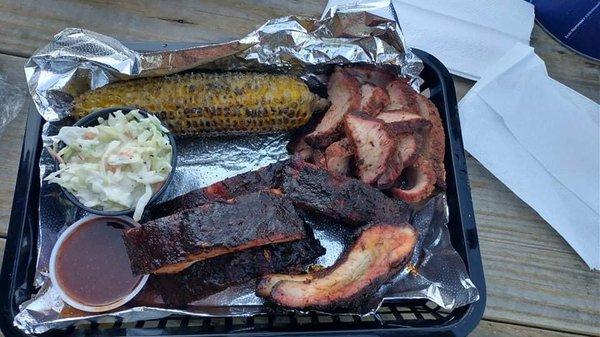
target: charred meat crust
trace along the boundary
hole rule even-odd
[[[329,98],[332,104],[314,131],[306,137],[306,142],[314,148],[324,148],[342,137],[343,121],[345,114],[358,110],[360,106],[360,86],[358,81],[353,77],[349,75],[341,68],[336,68],[329,81],[328,88]]]
[[[372,221],[389,222],[405,222],[409,220],[410,214],[410,207],[402,201],[391,199],[377,189],[358,180],[324,170],[299,159],[292,160],[290,165],[285,168],[281,188],[285,196],[291,200],[294,205],[311,212],[328,216],[350,225],[360,226]]]
[[[309,310],[321,310],[330,312],[341,311],[349,311],[362,313],[371,309],[373,304],[381,300],[374,296],[378,289],[394,275],[405,267],[411,258],[418,238],[418,232],[406,222],[402,224],[374,224],[362,230],[354,243],[336,262],[333,266],[314,273],[311,278],[296,280],[282,279],[269,287],[265,287],[257,294],[264,295],[270,289],[267,299],[286,308]]]
[[[427,119],[419,115],[412,113],[407,113],[391,111],[384,111],[377,116],[377,118],[385,122],[388,129],[395,135],[401,134],[403,133],[414,132],[431,126],[431,122]]]
[[[290,273],[294,274],[301,273],[318,257],[324,254],[325,250],[312,234],[301,240],[276,244],[244,250],[240,252],[228,254],[198,262],[178,274],[157,275],[153,276],[153,283],[166,304],[178,306],[183,306],[221,291],[231,286],[239,285],[270,273]]]
[[[362,181],[368,184],[375,184],[379,178],[388,168],[390,162],[396,151],[396,141],[390,134],[381,120],[362,113],[351,113],[346,116],[345,121],[346,134],[353,143],[355,150],[355,154],[359,175]]]
[[[241,196],[227,203],[215,202],[198,207],[181,211],[178,213],[149,222],[140,227],[130,229],[124,235],[124,240],[132,266],[132,271],[136,274],[161,273],[177,273],[197,261],[229,253],[270,244],[298,240],[304,238],[306,234],[303,224],[290,200],[270,191],[262,191]]]
[[[185,209],[193,208],[214,201],[224,201],[241,195],[266,189],[276,188],[280,184],[283,168],[287,165],[288,161],[281,161],[266,166],[257,170],[243,173],[223,180],[203,188],[197,189],[170,200],[154,205],[147,207],[146,211],[145,221],[153,220],[173,214]]]

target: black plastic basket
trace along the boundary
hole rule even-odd
[[[163,319],[125,323],[114,319],[46,332],[43,336],[148,336],[169,335],[182,336],[211,335],[262,336],[300,335],[375,336],[465,336],[475,328],[483,315],[486,299],[485,284],[464,153],[453,81],[446,68],[434,57],[422,51],[413,50],[423,61],[425,67],[421,75],[425,83],[422,88],[440,111],[447,137],[446,144],[447,198],[450,216],[448,225],[453,245],[465,262],[470,276],[480,294],[480,299],[472,304],[449,312],[427,300],[386,301],[377,313],[368,317],[287,314],[259,315],[254,317],[212,318],[199,318],[184,316],[173,316]],[[29,113],[18,174],[0,281],[0,328],[6,337],[25,336],[23,332],[13,327],[13,320],[18,311],[19,304],[30,298],[34,292],[33,279],[35,271],[40,179],[38,164],[42,148],[40,136],[43,122],[32,103]],[[185,46],[181,44],[162,45],[134,44],[136,50],[152,50]]]

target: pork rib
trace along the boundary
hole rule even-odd
[[[178,306],[185,305],[223,290],[231,286],[242,284],[270,273],[300,273],[305,271],[306,267],[318,257],[324,254],[325,250],[313,236],[309,235],[305,239],[296,241],[269,245],[245,250],[240,252],[228,254],[198,262],[178,274],[156,275],[154,279],[154,283],[165,303]]]
[[[366,184],[356,179],[351,178],[322,169],[295,158],[284,170],[281,188],[287,198],[291,200],[293,204],[300,208],[327,216],[353,226],[360,226],[372,221],[393,221],[404,222],[409,220],[410,214],[410,207],[402,201],[391,199],[377,189]]]
[[[283,279],[276,283],[265,281],[269,286],[264,286],[257,295],[264,295],[268,291],[267,299],[286,308],[320,310],[332,312],[344,310],[362,313],[370,309],[381,299],[374,296],[380,286],[405,267],[410,260],[418,237],[417,231],[406,222],[400,225],[383,223],[373,225],[363,230],[350,249],[346,251],[332,267],[316,272],[311,278],[303,280],[290,280]]]
[[[390,134],[381,120],[362,113],[351,113],[346,116],[345,120],[346,134],[353,143],[356,150],[355,155],[360,179],[367,184],[375,184],[380,176],[387,170],[390,161],[396,150],[396,144],[395,140]]]
[[[203,188],[197,189],[175,198],[158,204],[147,207],[147,214],[143,219],[147,221],[156,219],[170,215],[182,210],[196,207],[210,202],[219,200],[224,201],[241,195],[266,189],[276,188],[280,183],[280,178],[283,168],[287,165],[287,161],[281,161],[266,166],[257,170],[243,173],[223,180]]]
[[[341,68],[336,68],[329,81],[328,88],[329,99],[331,102],[331,106],[313,132],[306,137],[306,142],[313,147],[318,148],[324,148],[335,141],[341,138],[342,134],[344,116],[349,112],[357,111],[360,106],[360,86],[358,81],[353,77],[349,75]]]
[[[269,244],[298,240],[304,238],[306,233],[303,224],[290,201],[279,194],[269,191],[262,191],[244,195],[226,203],[220,202],[213,202],[149,222],[140,227],[130,229],[123,235],[132,267],[132,271],[136,274],[159,273],[176,273],[186,268],[196,261]]]

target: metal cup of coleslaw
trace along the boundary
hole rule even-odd
[[[136,108],[128,107],[117,107],[98,110],[84,117],[76,122],[73,126],[82,127],[87,127],[99,125],[99,118],[107,120],[110,114],[120,111],[125,115],[134,110],[137,110],[141,116],[147,117],[152,114]],[[171,158],[170,162],[171,170],[163,181],[154,188],[153,187],[152,195],[146,205],[147,206],[154,204],[164,192],[169,184],[172,180],[177,163],[177,154],[175,144],[175,140],[171,132],[165,132],[164,134],[167,138],[171,147]],[[119,210],[109,210],[101,209],[84,204],[78,197],[66,188],[59,184],[62,191],[68,200],[78,207],[90,213],[101,215],[109,216],[130,215],[134,214],[135,207],[130,207]],[[55,166],[57,172],[60,167],[60,162],[55,155]],[[59,146],[61,148],[66,145],[60,141]],[[161,123],[162,128],[168,129]]]

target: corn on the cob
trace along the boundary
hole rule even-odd
[[[150,78],[118,82],[85,93],[74,99],[73,114],[78,119],[97,109],[123,106],[140,108],[155,114],[176,134],[212,135],[231,132],[236,133],[267,132],[293,129],[306,123],[316,109],[323,107],[323,99],[311,92],[303,81],[293,76],[251,73],[202,73],[178,75],[158,78]]]

